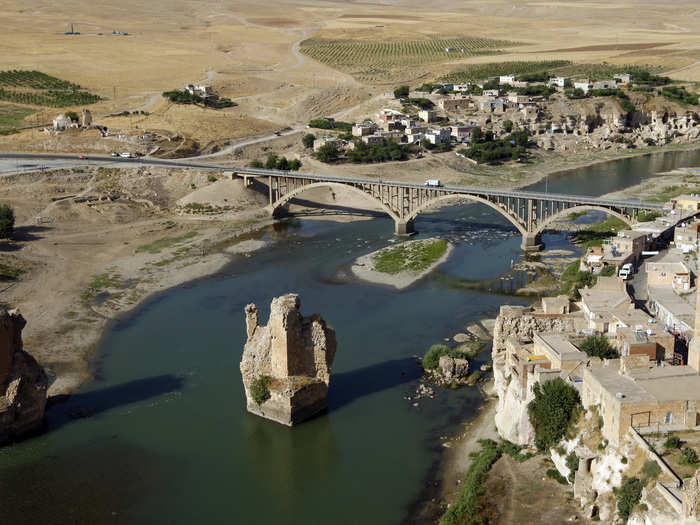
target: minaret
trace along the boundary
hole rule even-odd
[[[688,365],[700,373],[700,293],[695,292],[697,296],[696,303],[695,321],[694,332],[694,336],[688,348]],[[697,279],[696,281],[696,290],[697,288]]]

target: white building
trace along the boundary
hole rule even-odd
[[[569,79],[568,77],[552,77],[554,78],[550,78],[548,83],[550,87],[551,86],[555,87],[564,88],[566,83]]]
[[[514,74],[510,74],[508,75],[503,75],[499,77],[499,84],[504,85],[513,85],[516,80],[516,75]]]
[[[70,127],[72,123],[71,119],[64,114],[59,114],[53,121],[53,128],[58,131],[62,131]]]
[[[588,93],[589,90],[593,88],[593,84],[588,80],[584,80],[586,81],[582,81],[574,82],[573,87],[574,85],[574,89],[581,89],[584,93]]]
[[[433,110],[422,110],[417,113],[419,114],[418,115],[419,119],[425,122],[432,122],[436,120],[436,112]]]

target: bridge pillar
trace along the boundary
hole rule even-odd
[[[395,231],[396,235],[410,235],[415,233],[414,224],[413,220],[405,221],[399,220],[395,222]]]
[[[541,242],[540,234],[536,233],[532,233],[528,232],[522,236],[522,242],[521,247],[523,251],[537,251],[542,250],[544,246]]]

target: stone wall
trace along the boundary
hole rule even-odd
[[[257,307],[253,303],[245,306],[247,338],[240,366],[247,399],[247,408],[250,412],[286,425],[296,424],[326,409],[331,369],[336,350],[335,332],[318,314],[303,318],[299,312],[300,300],[296,294],[288,294],[272,300],[268,325],[260,325]],[[251,385],[261,377],[269,377],[269,399],[258,404],[251,394]]]

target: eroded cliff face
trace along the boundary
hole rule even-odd
[[[331,369],[336,350],[335,331],[317,314],[303,318],[299,311],[300,301],[297,294],[288,294],[272,300],[268,325],[260,325],[257,307],[253,303],[245,306],[247,334],[247,340],[240,365],[247,401],[247,408],[250,412],[286,425],[293,425],[311,417],[327,408],[327,399]],[[252,390],[264,379],[264,394],[256,400]]]
[[[495,324],[492,351],[492,358],[494,374],[494,391],[498,396],[498,401],[495,418],[495,422],[500,435],[505,439],[517,444],[525,445],[534,443],[534,430],[529,420],[527,406],[534,397],[530,388],[523,392],[519,382],[506,365],[506,340],[510,337],[531,339],[535,332],[563,332],[573,330],[573,320],[561,317],[534,317],[530,308],[522,307],[502,306]]]
[[[47,396],[48,379],[43,369],[31,355],[24,351],[21,334],[26,322],[18,310],[0,309],[0,445],[23,437],[42,428]]]

